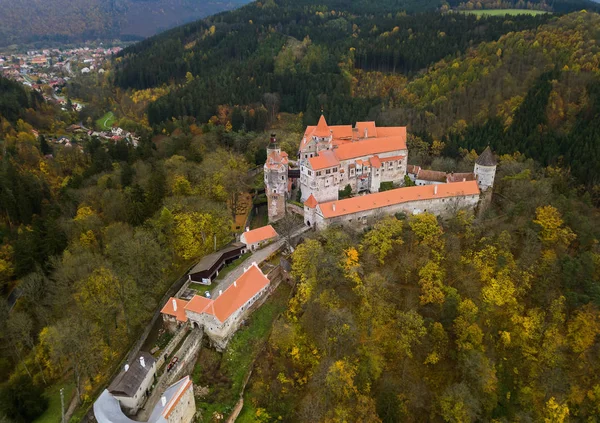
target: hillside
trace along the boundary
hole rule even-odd
[[[54,42],[76,42],[100,39],[108,40],[117,38],[125,40],[140,39],[172,27],[245,4],[249,0],[199,0],[78,0],[71,1],[59,0],[32,1],[16,0],[0,0],[0,47],[15,44]]]

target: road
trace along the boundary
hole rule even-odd
[[[280,249],[284,245],[285,240],[281,239],[255,252],[242,263],[226,275],[224,279],[216,281],[216,284],[211,289],[211,298],[216,299],[219,295],[219,290],[223,291],[228,287],[244,273],[244,269],[249,267],[254,262],[259,264],[266,260],[269,256]],[[292,238],[295,238],[311,228],[303,226],[293,232]]]

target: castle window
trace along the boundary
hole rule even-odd
[[[393,169],[393,164],[394,164],[393,162],[389,162],[388,167],[388,169]]]
[[[337,172],[337,167],[335,167],[334,169],[333,167],[333,172]]]
[[[331,172],[331,170],[329,169],[328,170],[327,168],[326,173],[328,176]]]
[[[322,172],[321,171],[317,171],[316,174],[316,176],[321,176]]]
[[[281,179],[284,180],[285,180],[285,176],[282,176]]]
[[[312,176],[312,171],[310,170],[308,170],[308,175],[311,176]]]

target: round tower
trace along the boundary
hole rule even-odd
[[[494,184],[497,162],[489,146],[488,146],[475,162],[474,173],[479,187],[481,191],[485,191],[489,188],[492,188]]]

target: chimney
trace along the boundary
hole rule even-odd
[[[140,363],[143,368],[145,368],[145,362],[144,357],[140,356]]]
[[[246,227],[246,232],[249,232],[250,230],[250,228],[248,227]]]
[[[124,370],[126,373],[129,369],[129,364],[125,364],[124,369]]]
[[[438,184],[434,184],[434,195],[437,195],[437,187],[438,189],[437,185]]]
[[[222,293],[222,290],[219,290],[219,295],[223,294]]]
[[[465,182],[466,182],[466,178],[463,178],[462,181]]]
[[[352,141],[357,141],[359,138],[359,129],[357,128],[353,128],[352,131]]]
[[[163,396],[161,396],[161,403],[162,407],[165,407],[166,405],[166,398],[163,394]]]
[[[334,202],[332,205],[333,212],[334,211],[336,210],[336,206]]]
[[[365,128],[364,131],[364,138],[368,138],[368,128]]]
[[[237,281],[234,281],[234,287],[237,287]]]
[[[177,311],[177,303],[176,299],[173,299],[172,302],[174,311]]]

